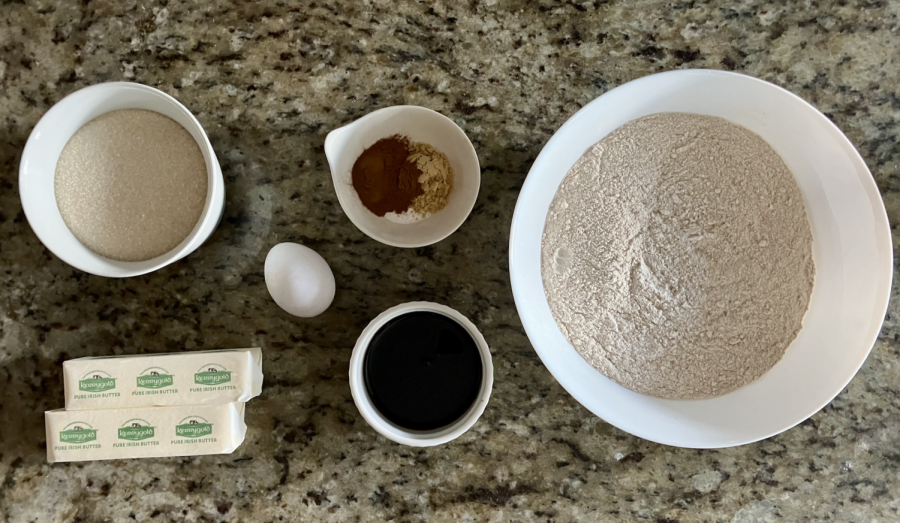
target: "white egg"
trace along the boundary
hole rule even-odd
[[[336,286],[333,272],[322,256],[307,247],[294,243],[282,243],[273,247],[267,255],[264,270],[267,288],[274,301],[283,309],[294,316],[305,317],[314,317],[325,311],[333,301]]]

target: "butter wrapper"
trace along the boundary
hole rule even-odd
[[[63,363],[66,410],[102,409],[174,405],[201,405],[245,402],[260,394],[263,380],[261,352],[259,348],[250,348],[176,353],[72,359]]]
[[[177,406],[72,411],[61,409],[45,412],[48,463],[59,462],[220,454],[230,454],[243,442],[246,432],[243,402],[217,405]]]

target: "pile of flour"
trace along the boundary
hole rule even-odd
[[[757,134],[720,118],[682,113],[662,113],[630,121],[593,146],[568,172],[550,207],[542,242],[542,277],[552,314],[567,339],[589,363],[609,378],[634,391],[663,398],[704,398],[726,394],[755,380],[777,363],[800,329],[813,286],[812,236],[798,184],[778,154]]]

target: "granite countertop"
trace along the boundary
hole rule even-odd
[[[900,313],[894,299],[881,335],[860,374],[828,407],[794,429],[759,443],[714,452],[671,448],[630,436],[597,419],[566,393],[543,367],[519,323],[508,279],[508,231],[518,191],[534,158],[557,127],[585,103],[619,84],[661,70],[705,67],[740,71],[779,84],[810,101],[836,122],[860,150],[885,197],[892,225],[900,223],[900,3],[871,0],[780,2],[728,1],[444,2],[322,0],[307,2],[215,0],[187,5],[177,2],[4,0],[0,12],[0,518],[10,522],[212,521],[599,521],[652,522],[896,521],[900,516]],[[171,93],[193,111],[208,131],[228,184],[224,219],[208,243],[181,262],[146,276],[117,280],[92,276],[67,266],[40,244],[24,218],[18,196],[17,169],[22,148],[34,123],[60,98],[86,85],[115,80],[137,81]],[[75,357],[247,346],[264,348],[266,381],[262,396],[247,405],[247,441],[231,456],[46,464],[43,412],[63,405],[61,362]],[[354,227],[339,208],[322,148],[327,132],[382,106],[420,104],[451,116],[473,140],[482,166],[482,188],[473,214],[457,233],[430,248],[403,250],[380,245]],[[447,303],[470,317],[481,329],[494,352],[495,388],[485,414],[470,432],[451,444],[429,449],[404,448],[377,435],[363,420],[352,402],[346,374],[352,345],[366,323],[384,309],[410,299]],[[263,260],[269,248],[282,241],[300,242],[319,251],[335,270],[338,288],[335,304],[319,318],[291,318],[272,302],[263,283]]]

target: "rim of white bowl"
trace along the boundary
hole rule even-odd
[[[349,379],[352,397],[359,411],[370,426],[388,439],[406,445],[420,447],[439,445],[454,440],[466,432],[476,423],[483,413],[491,395],[493,383],[493,364],[488,344],[476,326],[467,318],[456,310],[444,305],[431,302],[408,302],[387,309],[371,321],[359,336],[352,353],[349,368]],[[473,338],[481,354],[483,369],[482,383],[478,398],[460,418],[451,424],[432,431],[413,431],[398,426],[386,419],[375,407],[366,389],[364,378],[364,367],[365,355],[372,339],[382,326],[392,319],[416,311],[436,312],[452,319],[462,326]]]
[[[72,267],[94,275],[117,278],[132,277],[149,273],[176,262],[191,253],[206,241],[218,225],[224,209],[224,179],[217,158],[204,128],[190,110],[170,95],[158,89],[140,83],[115,81],[96,84],[74,91],[57,102],[40,118],[30,134],[22,153],[19,169],[19,186],[20,198],[27,221],[41,243],[57,257]],[[139,262],[126,262],[113,260],[92,252],[102,263],[93,264],[75,259],[55,244],[54,233],[35,219],[42,210],[36,207],[34,198],[41,195],[31,195],[31,184],[27,183],[28,161],[32,155],[41,154],[39,140],[44,128],[52,125],[52,121],[65,113],[69,106],[80,102],[87,96],[102,96],[105,91],[123,90],[127,89],[141,91],[155,96],[167,103],[185,116],[202,139],[202,143],[191,133],[204,155],[208,178],[208,189],[203,211],[193,230],[180,244],[170,251],[155,258]],[[54,207],[56,207],[55,195],[51,195]],[[73,234],[66,228],[66,234]]]
[[[749,75],[728,71],[701,69],[687,69],[656,73],[632,80],[600,95],[570,117],[557,130],[544,146],[532,165],[519,193],[510,227],[509,258],[511,286],[517,311],[526,306],[516,283],[519,278],[512,269],[514,265],[517,216],[526,212],[520,196],[532,185],[537,184],[538,173],[534,172],[534,166],[543,155],[548,154],[548,148],[560,139],[560,133],[568,124],[588,112],[605,96],[651,78],[693,74],[731,76],[758,83],[790,97],[815,113],[820,122],[835,131],[838,138],[852,154],[851,161],[868,176],[860,179],[866,190],[881,194],[871,172],[856,148],[839,127],[813,105],[791,91],[772,83]],[[712,449],[733,447],[757,442],[787,431],[813,416],[831,402],[842,391],[856,375],[866,360],[878,337],[883,321],[872,327],[866,336],[864,342],[867,349],[861,355],[834,392],[791,424],[739,441],[708,445],[696,445],[681,441],[676,443],[638,429],[611,422],[582,403],[567,385],[565,380],[552,371],[545,361],[550,349],[541,349],[534,342],[535,336],[526,322],[522,321],[523,327],[535,351],[556,381],[578,402],[587,410],[604,421],[620,429],[643,439],[657,443],[685,448]],[[893,252],[888,248],[889,255],[880,269],[887,274],[887,290],[875,306],[882,316],[887,312],[893,275]],[[882,202],[879,213],[877,205],[875,211],[878,230],[875,235],[891,245],[891,232],[886,210]]]

